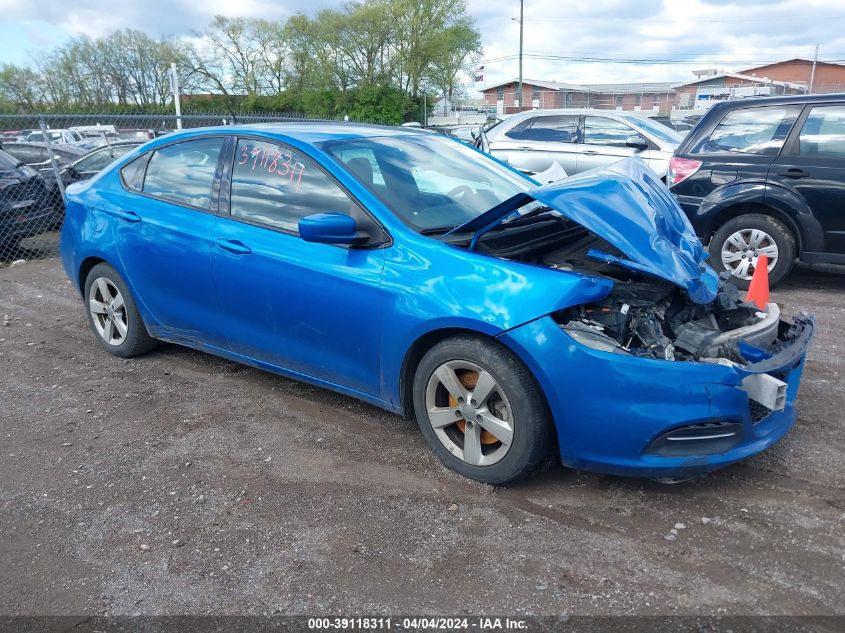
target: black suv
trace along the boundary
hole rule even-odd
[[[670,162],[667,183],[699,235],[709,246],[712,266],[718,271],[730,270],[738,287],[748,288],[758,255],[767,254],[770,283],[775,284],[788,274],[797,258],[809,263],[845,263],[845,93],[757,98],[722,102],[713,105],[679,146]]]

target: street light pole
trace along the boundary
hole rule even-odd
[[[518,90],[519,98],[519,106],[520,110],[524,108],[523,97],[523,19],[524,0],[520,0],[520,12],[519,25],[520,29],[519,44],[519,86]]]

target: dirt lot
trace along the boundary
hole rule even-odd
[[[0,411],[3,448],[0,463],[0,612],[10,614],[457,613],[565,614],[845,614],[845,379],[845,272],[832,269],[801,268],[775,296],[788,311],[802,309],[816,313],[820,326],[806,368],[797,426],[780,444],[766,454],[702,479],[674,486],[573,472],[553,463],[527,483],[498,490],[461,479],[438,464],[413,424],[358,401],[169,344],[145,357],[123,362],[100,351],[87,327],[82,305],[54,258],[0,269]]]

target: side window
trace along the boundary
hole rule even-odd
[[[585,144],[591,144],[618,147],[626,147],[627,139],[631,136],[637,134],[636,131],[624,123],[606,117],[596,116],[588,116],[585,118],[584,141]]]
[[[171,202],[207,210],[211,205],[211,191],[218,160],[224,141],[223,136],[182,142],[164,147],[154,152],[147,167],[143,185],[143,193]]]
[[[533,119],[531,125],[522,134],[520,138],[526,140],[567,143],[574,143],[577,139],[577,125],[578,121],[576,116],[541,116]]]
[[[236,150],[231,186],[230,212],[233,217],[238,217],[288,231],[297,232],[299,219],[308,215],[327,212],[348,214],[353,205],[351,198],[310,159],[298,152],[272,143],[239,138]]]
[[[845,105],[838,105],[834,106],[821,106],[813,107],[802,128],[799,137],[798,154],[804,156],[814,156],[845,159]]]
[[[534,120],[530,118],[516,124],[516,125],[507,131],[506,131],[504,135],[510,138],[519,140],[523,138],[524,132],[530,127]]]
[[[149,154],[144,154],[127,164],[119,171],[124,184],[128,188],[134,191],[141,191],[146,167],[149,158]]]
[[[792,106],[770,106],[735,110],[728,113],[710,135],[709,146],[716,148],[736,152],[765,155],[777,155],[802,109],[801,104]]]

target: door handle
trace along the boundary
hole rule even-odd
[[[598,151],[594,150],[585,150],[581,152],[584,155],[592,156],[593,155],[598,155],[599,153]]]
[[[789,168],[778,172],[780,175],[791,178],[803,178],[808,177],[811,175],[802,169],[798,168]]]
[[[124,220],[131,223],[136,223],[141,221],[141,217],[136,213],[132,211],[128,211],[119,209],[108,209],[107,213],[116,217]]]
[[[249,254],[252,252],[250,248],[237,240],[229,240],[218,238],[216,241],[217,246],[222,249],[237,254]]]
[[[536,148],[529,146],[522,146],[515,148],[518,150],[528,151],[532,151]]]

